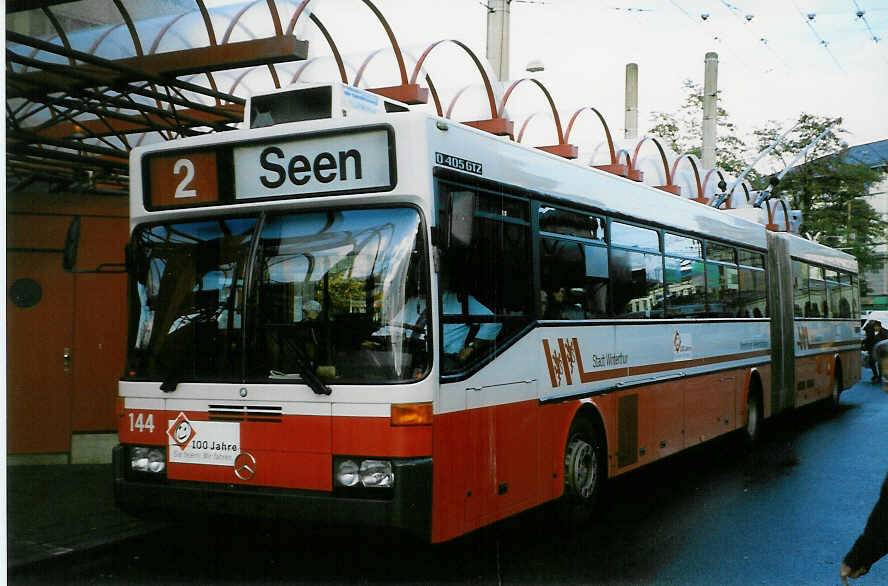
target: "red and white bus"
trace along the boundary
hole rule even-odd
[[[400,528],[437,543],[556,498],[576,510],[589,509],[604,480],[737,429],[754,439],[764,418],[819,399],[833,400],[860,377],[857,264],[852,256],[698,203],[342,85],[305,85],[250,99],[244,129],[133,149],[131,163],[130,317],[127,370],[119,386],[119,446],[114,449],[116,501],[124,510],[180,514],[203,512]]]

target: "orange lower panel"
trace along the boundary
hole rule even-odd
[[[392,426],[389,418],[371,417],[334,417],[332,423],[333,453],[338,454],[360,456],[381,456],[397,458],[430,456],[432,452],[432,425],[404,426]]]

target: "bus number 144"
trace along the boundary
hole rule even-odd
[[[155,429],[153,418],[153,414],[149,413],[146,417],[143,413],[134,414],[129,412],[130,431],[136,431],[143,432],[148,431],[149,433],[153,433]]]

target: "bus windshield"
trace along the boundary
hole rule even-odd
[[[173,387],[182,381],[250,382],[305,382],[318,377],[328,384],[409,382],[424,377],[431,366],[428,271],[424,233],[418,212],[408,208],[343,210],[220,219],[144,226],[135,229],[131,256],[130,335],[127,377],[132,380],[160,380]]]

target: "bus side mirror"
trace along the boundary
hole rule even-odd
[[[78,215],[72,221],[68,229],[65,240],[63,252],[62,265],[63,270],[67,272],[73,271],[76,266],[80,232],[81,219]]]
[[[476,194],[472,191],[456,191],[451,194],[452,200],[450,213],[449,240],[448,245],[465,248],[469,246],[472,240],[474,218],[476,205]]]

